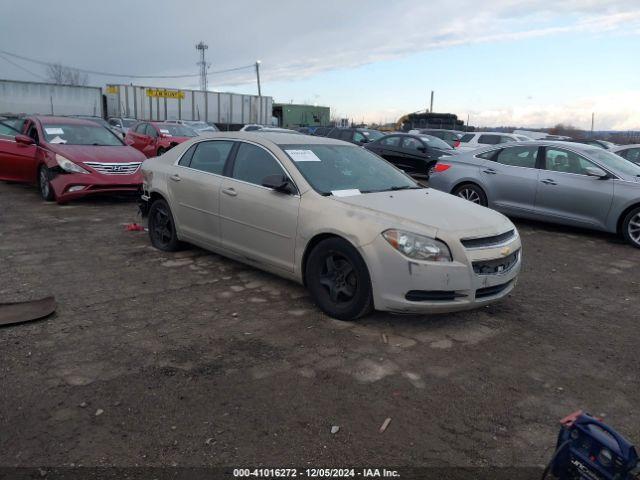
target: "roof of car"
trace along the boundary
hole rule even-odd
[[[31,117],[36,119],[43,123],[51,125],[61,124],[72,125],[78,124],[79,125],[95,125],[95,121],[77,117],[55,116],[40,115],[36,115]]]
[[[481,153],[484,151],[509,147],[520,146],[528,147],[533,146],[554,146],[559,148],[586,151],[607,151],[592,145],[575,142],[570,142],[547,140],[531,140],[529,141],[521,141],[504,143],[491,145],[473,150],[465,151],[461,153]]]
[[[640,144],[628,144],[624,145],[616,145],[616,146],[611,148],[611,151],[617,151],[624,150],[630,148],[640,148]]]
[[[221,138],[245,140],[263,144],[266,141],[278,145],[302,145],[311,144],[340,145],[349,145],[353,146],[353,144],[336,139],[308,135],[304,135],[297,133],[269,132],[270,131],[254,132],[239,131],[235,132],[218,132],[207,134],[206,138]]]

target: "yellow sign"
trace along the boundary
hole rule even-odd
[[[113,85],[109,85],[106,89],[107,94],[117,94],[118,92],[118,87]]]
[[[148,97],[170,98],[177,99],[184,99],[184,92],[174,90],[160,89],[149,88],[145,90]]]

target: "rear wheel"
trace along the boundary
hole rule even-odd
[[[338,238],[330,238],[319,243],[309,255],[306,263],[305,276],[306,285],[314,300],[323,312],[332,317],[342,320],[355,320],[373,311],[373,301],[370,277],[366,264],[356,249],[346,241]]]
[[[626,241],[635,247],[640,249],[640,207],[638,207],[629,212],[625,218],[623,222],[623,235]]]
[[[45,201],[53,201],[55,198],[55,194],[50,182],[51,178],[50,173],[46,165],[42,165],[39,169],[38,174],[38,185],[41,196]]]
[[[179,249],[180,245],[177,234],[173,217],[168,204],[165,200],[159,199],[152,204],[149,211],[148,229],[151,243],[156,248],[163,251],[175,251]]]
[[[486,207],[488,204],[486,195],[482,188],[477,185],[473,184],[464,184],[455,188],[452,193],[457,196],[464,199],[476,204],[481,205]]]

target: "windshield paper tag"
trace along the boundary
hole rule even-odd
[[[285,150],[288,155],[296,162],[307,162],[311,161],[315,162],[319,162],[322,160],[316,156],[314,152],[310,150]]]
[[[63,144],[67,143],[67,141],[58,136],[54,137],[49,143],[54,144]]]
[[[337,190],[331,191],[332,195],[338,197],[346,197],[351,196],[360,195],[361,193],[359,189],[347,189],[343,190]]]
[[[63,129],[61,128],[45,128],[45,132],[49,135],[63,135],[64,133]]]

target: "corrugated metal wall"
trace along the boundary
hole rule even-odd
[[[91,115],[102,116],[102,93],[100,88],[93,87],[68,86],[43,83],[4,80],[0,80],[0,113],[52,114],[57,115]]]
[[[147,120],[201,120],[224,124],[239,124],[256,123],[270,125],[271,123],[273,101],[271,97],[190,90],[184,90],[128,85],[107,85],[106,90],[108,116],[121,116]]]

